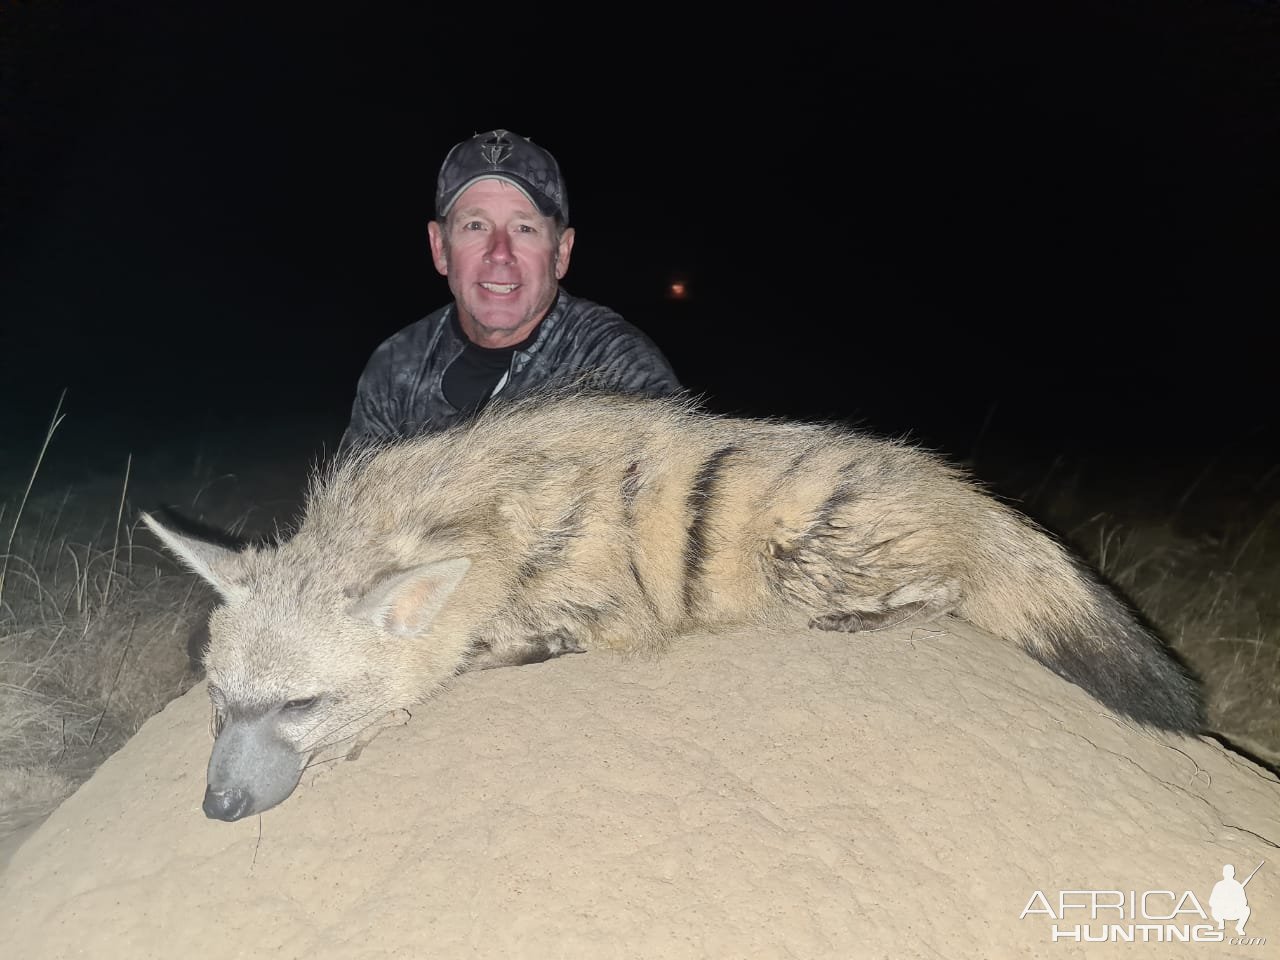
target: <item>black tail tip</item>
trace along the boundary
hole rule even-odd
[[[1054,640],[1052,656],[1035,655],[1051,670],[1084,690],[1115,713],[1146,727],[1179,734],[1194,735],[1206,732],[1207,720],[1201,685],[1186,667],[1154,637],[1134,623],[1116,623],[1104,640],[1096,634]]]

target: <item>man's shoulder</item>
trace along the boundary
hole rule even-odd
[[[606,332],[612,335],[632,333],[642,335],[640,328],[628,321],[616,310],[606,305],[584,298],[568,294],[561,289],[560,294],[559,324],[565,332],[574,337],[588,330],[593,336]]]
[[[441,336],[449,336],[450,325],[448,320],[451,303],[404,327],[383,340],[368,357],[361,377],[362,383],[378,383],[388,377],[395,377],[408,366],[424,363],[441,348]]]
[[[449,330],[449,302],[418,320],[401,328],[375,347],[369,359],[371,364],[378,364],[407,351],[418,355],[439,337],[440,330]]]
[[[446,304],[422,318],[403,327],[383,340],[375,352],[384,352],[393,351],[403,345],[417,345],[434,337],[439,330],[448,326],[447,322],[451,304]]]
[[[563,300],[555,310],[555,327],[544,340],[544,346],[540,351],[543,370],[559,368],[559,373],[590,371],[609,389],[625,392],[663,394],[680,389],[680,384],[669,362],[654,340],[639,327],[624,319],[617,311],[593,301],[565,294],[562,289]]]

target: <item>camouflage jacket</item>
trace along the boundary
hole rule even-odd
[[[511,398],[545,385],[588,376],[594,388],[659,397],[678,392],[682,387],[665,356],[648,336],[607,307],[569,295],[562,288],[531,345],[513,353],[510,370],[499,394]],[[447,400],[442,387],[445,371],[467,346],[450,320],[455,306],[451,303],[391,336],[375,350],[359,379],[351,417],[339,449],[343,451],[363,441],[407,437],[444,429],[468,416]]]

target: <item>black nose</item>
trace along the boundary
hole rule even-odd
[[[252,804],[252,798],[246,791],[239,788],[230,788],[218,791],[208,786],[203,803],[203,810],[208,818],[229,821],[236,821],[247,814]]]

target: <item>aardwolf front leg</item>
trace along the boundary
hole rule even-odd
[[[398,709],[388,713],[359,733],[345,755],[345,760],[354,761],[358,759],[366,746],[384,730],[390,727],[403,725],[411,719],[411,715],[406,709]]]

